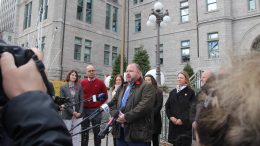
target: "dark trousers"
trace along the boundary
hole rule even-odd
[[[152,142],[153,146],[159,146],[159,134],[153,134],[152,137]]]
[[[87,120],[82,123],[82,130],[86,129],[86,128],[90,127],[90,123],[91,121],[91,125],[94,126],[98,124],[102,124],[101,123],[102,114],[98,114],[98,115],[91,120],[92,121]],[[100,126],[96,126],[98,127],[93,128],[94,138],[94,145],[97,146],[101,146],[101,139],[98,135],[98,134],[100,130]],[[89,131],[86,131],[82,133],[82,135],[81,146],[88,146],[89,136]],[[90,115],[98,109],[100,108],[94,108],[88,109],[90,108],[84,108],[84,118],[88,117]]]
[[[120,138],[117,138],[116,143],[117,146],[148,146],[151,144],[148,142],[126,142],[124,138],[124,130],[122,127],[120,130]]]

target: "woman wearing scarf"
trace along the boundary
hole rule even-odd
[[[170,92],[169,97],[165,105],[166,111],[167,116],[169,120],[169,128],[168,141],[175,146],[191,146],[192,140],[192,127],[190,119],[190,109],[193,102],[195,102],[195,92],[191,89],[190,85],[189,76],[186,71],[182,71],[177,74],[177,87]]]

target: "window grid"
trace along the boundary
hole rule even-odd
[[[248,0],[248,10],[251,11],[256,9],[256,0]]]
[[[181,22],[185,22],[189,21],[189,8],[188,1],[184,1],[180,3],[180,8],[181,18]]]
[[[112,5],[108,4],[106,6],[106,22],[105,27],[106,29],[110,29],[110,20],[111,22],[110,18],[111,19],[110,15],[111,11],[111,6]]]
[[[45,45],[46,41],[45,43],[46,37],[44,35],[41,40],[41,50],[43,53],[45,49]]]
[[[104,65],[109,65],[109,60],[110,50],[110,46],[106,44],[104,46]]]
[[[83,0],[78,0],[77,9],[77,19],[79,20],[83,20]]]
[[[86,7],[86,22],[90,24],[92,23],[92,0],[87,0]]]
[[[40,0],[40,6],[39,6],[41,14],[40,12],[40,21],[42,21],[46,19],[47,19],[48,11],[48,0]]]
[[[135,5],[143,2],[143,0],[133,0],[133,4]]]
[[[181,41],[181,59],[182,63],[187,62],[191,61],[190,60],[190,41],[188,40],[184,40],[186,41]]]
[[[74,59],[76,60],[80,60],[81,56],[81,51],[82,43],[82,39],[78,37],[75,37],[75,41],[74,44],[75,42],[74,55]]]
[[[29,3],[25,5],[24,20],[24,27],[23,28],[25,29],[29,27],[30,27],[31,23],[31,19],[32,7],[32,2]]]
[[[112,49],[112,63],[114,64],[116,59],[118,55],[118,47],[113,46]]]
[[[217,0],[207,0],[207,11],[213,11],[217,9]]]
[[[160,44],[160,63],[162,66],[163,62],[163,44]]]
[[[208,53],[209,58],[219,58],[219,40],[218,33],[216,32],[214,33],[209,33],[208,36],[208,52],[209,54]]]
[[[91,62],[91,49],[92,41],[88,40],[85,40],[85,44],[84,55],[84,62],[88,62],[87,63]]]
[[[141,14],[139,13],[140,14],[136,14],[135,17],[135,32],[140,32],[141,30]]]

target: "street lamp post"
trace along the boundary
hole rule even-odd
[[[161,2],[156,2],[154,5],[154,10],[153,8],[151,14],[150,12],[149,18],[147,22],[147,26],[155,26],[156,23],[157,31],[157,37],[156,54],[156,80],[159,86],[160,85],[161,85],[160,61],[160,27],[166,26],[167,25],[166,23],[170,22],[170,18],[169,15],[168,10],[165,10],[165,12],[163,12],[163,6]]]

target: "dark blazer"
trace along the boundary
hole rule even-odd
[[[53,101],[47,94],[42,92],[36,91],[30,91],[32,92],[27,92],[15,97],[7,103],[4,109],[3,116],[3,125],[5,129],[7,134],[13,139],[16,146],[45,146],[49,145],[56,146],[72,146],[72,141],[71,136],[66,127],[64,123],[58,114]]]
[[[123,112],[125,114],[125,118],[127,122],[124,125],[124,132],[125,140],[128,142],[150,142],[152,138],[153,126],[153,110],[155,95],[155,91],[152,85],[141,81],[137,81],[133,85],[128,98],[125,108]],[[120,87],[115,95],[112,100],[116,103],[117,109],[119,109],[121,101],[127,85],[122,86],[124,87]],[[113,135],[117,138],[119,138],[120,134],[119,133],[120,125],[117,125],[113,127]]]
[[[154,115],[154,119],[153,134],[160,134],[161,132],[162,123],[161,116],[161,110],[163,103],[163,92],[158,88],[157,87],[156,94],[154,108],[153,107]]]
[[[191,144],[192,127],[190,119],[190,112],[191,106],[195,100],[195,92],[191,89],[187,87],[177,93],[177,89],[173,89],[170,93],[169,97],[165,105],[166,114],[169,119],[173,116],[174,117],[181,120],[183,123],[183,125],[176,125],[169,121],[169,129],[168,140],[170,143],[174,143],[180,139],[186,139],[183,143],[184,146],[189,145],[190,142]]]
[[[82,88],[80,84],[75,84],[74,89],[75,87],[75,96],[73,97],[72,96],[70,92],[69,86],[68,83],[66,84],[65,85],[61,87],[60,91],[60,95],[61,97],[65,97],[70,99],[70,102],[65,105],[71,105],[77,103],[79,103],[75,105],[75,111],[81,113],[83,112],[83,92]],[[74,111],[72,106],[70,106],[64,110],[61,115],[63,119],[71,119],[73,115],[73,113]],[[74,98],[75,102],[72,102],[72,97],[73,99]]]

